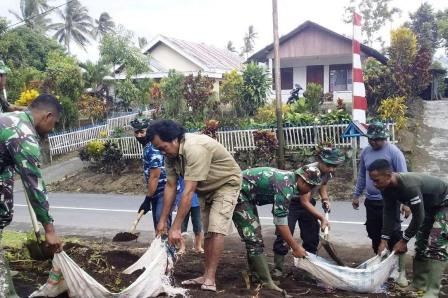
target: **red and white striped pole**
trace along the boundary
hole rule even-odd
[[[352,115],[353,121],[358,121],[364,124],[366,123],[366,118],[367,102],[365,96],[365,88],[363,78],[363,74],[361,60],[361,41],[362,37],[361,32],[361,21],[362,19],[360,15],[355,12],[353,14],[353,31],[352,50],[353,54],[352,73],[352,96],[353,110]],[[367,144],[366,138],[362,137],[360,141],[361,148],[365,147]]]
[[[352,76],[353,80],[352,84],[353,88],[352,97],[353,95],[353,120],[357,120],[362,123],[366,123],[366,114],[367,104],[365,96],[365,88],[363,80],[363,74],[361,62],[361,28],[361,16],[354,12],[353,17],[353,40],[352,44],[353,52]]]

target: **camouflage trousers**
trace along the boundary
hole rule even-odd
[[[15,291],[10,272],[8,264],[4,256],[4,252],[2,248],[0,247],[0,298],[13,298],[18,297]],[[0,245],[1,245],[2,234],[2,230],[0,228]]]
[[[423,258],[432,259],[440,261],[448,261],[448,207],[443,207],[434,212],[427,212],[423,223],[416,236],[415,250],[416,252],[416,258]]]
[[[13,174],[9,169],[0,174],[0,230],[2,229],[11,223],[13,215],[13,191],[14,181]]]
[[[233,221],[235,225],[242,240],[245,244],[248,256],[254,256],[262,254],[264,249],[264,245],[261,230],[261,226],[260,221],[257,210],[256,205],[249,201],[244,200],[239,200],[235,208],[233,215]],[[244,193],[240,193],[240,198],[245,195],[242,194]]]

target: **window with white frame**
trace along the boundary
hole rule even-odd
[[[338,91],[348,91],[352,90],[352,64],[339,64],[337,65],[330,65],[329,72],[329,92]]]

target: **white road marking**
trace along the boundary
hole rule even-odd
[[[97,208],[79,207],[57,206],[53,206],[52,204],[51,209],[73,210],[92,211],[113,212],[132,213],[136,213],[136,211],[135,210],[123,209],[113,209]],[[344,221],[330,220],[330,223],[340,224],[357,225],[364,225],[364,222],[348,221]],[[271,217],[260,217],[260,220],[271,220],[272,222],[273,218]],[[15,207],[27,207],[27,205],[23,204],[14,204]],[[406,227],[409,225],[402,225],[402,227]],[[178,214],[175,212],[173,212],[173,214]]]

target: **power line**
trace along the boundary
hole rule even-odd
[[[54,7],[51,8],[41,13],[39,13],[21,21],[11,25],[10,25],[5,28],[8,29],[15,26],[26,22],[30,20],[39,16],[44,15],[54,10],[64,6],[75,0],[68,0],[68,1],[58,6]]]

